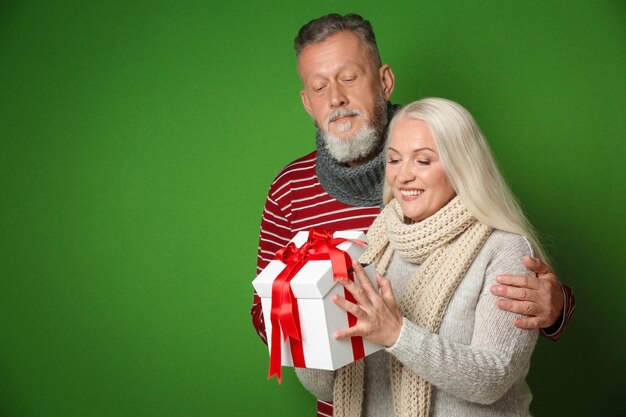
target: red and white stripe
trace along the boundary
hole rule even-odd
[[[298,231],[308,230],[313,227],[322,227],[330,231],[343,230],[361,230],[366,231],[379,213],[379,207],[355,207],[344,204],[331,197],[323,188],[319,182],[315,170],[316,152],[312,152],[286,166],[277,176],[271,185],[263,212],[261,225],[257,264],[257,274],[272,260],[276,252],[287,244]]]

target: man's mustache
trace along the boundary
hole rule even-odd
[[[327,119],[326,123],[325,124],[326,129],[328,129],[330,124],[331,123],[336,120],[342,117],[351,116],[359,116],[361,115],[360,111],[359,111],[355,109],[341,108],[332,112]]]

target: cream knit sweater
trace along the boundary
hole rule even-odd
[[[395,345],[365,358],[365,389],[363,417],[393,416],[393,407],[389,377],[389,355],[393,355],[402,363],[434,385],[431,412],[432,417],[481,416],[529,416],[529,406],[532,396],[525,381],[538,332],[518,329],[512,323],[515,314],[502,311],[495,306],[496,299],[489,290],[498,274],[532,274],[522,264],[522,256],[532,254],[528,241],[521,236],[496,230],[489,237],[474,260],[449,303],[438,334],[431,334],[406,319],[400,335]],[[317,398],[330,401],[333,395],[334,372],[308,369],[296,369],[296,373],[304,386]],[[396,253],[387,270],[397,299],[401,297],[411,279],[416,275],[419,265],[406,262]]]

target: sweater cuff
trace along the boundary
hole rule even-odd
[[[540,333],[545,337],[557,342],[562,335],[564,329],[573,314],[575,307],[575,300],[572,289],[564,284],[560,283],[564,298],[564,305],[562,314],[554,325],[548,328],[540,329]]]
[[[403,317],[403,323],[401,331],[395,344],[389,347],[385,348],[385,351],[394,356],[401,361],[407,360],[414,356],[416,347],[422,342],[428,333],[422,328],[409,320],[405,317]]]

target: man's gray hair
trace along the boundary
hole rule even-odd
[[[381,61],[373,29],[369,21],[364,19],[359,14],[347,14],[343,16],[339,14],[333,13],[315,19],[302,26],[294,40],[294,48],[297,56],[299,56],[303,49],[308,45],[322,42],[328,38],[340,32],[352,32],[357,35],[368,49],[373,61],[377,68],[381,66]]]

